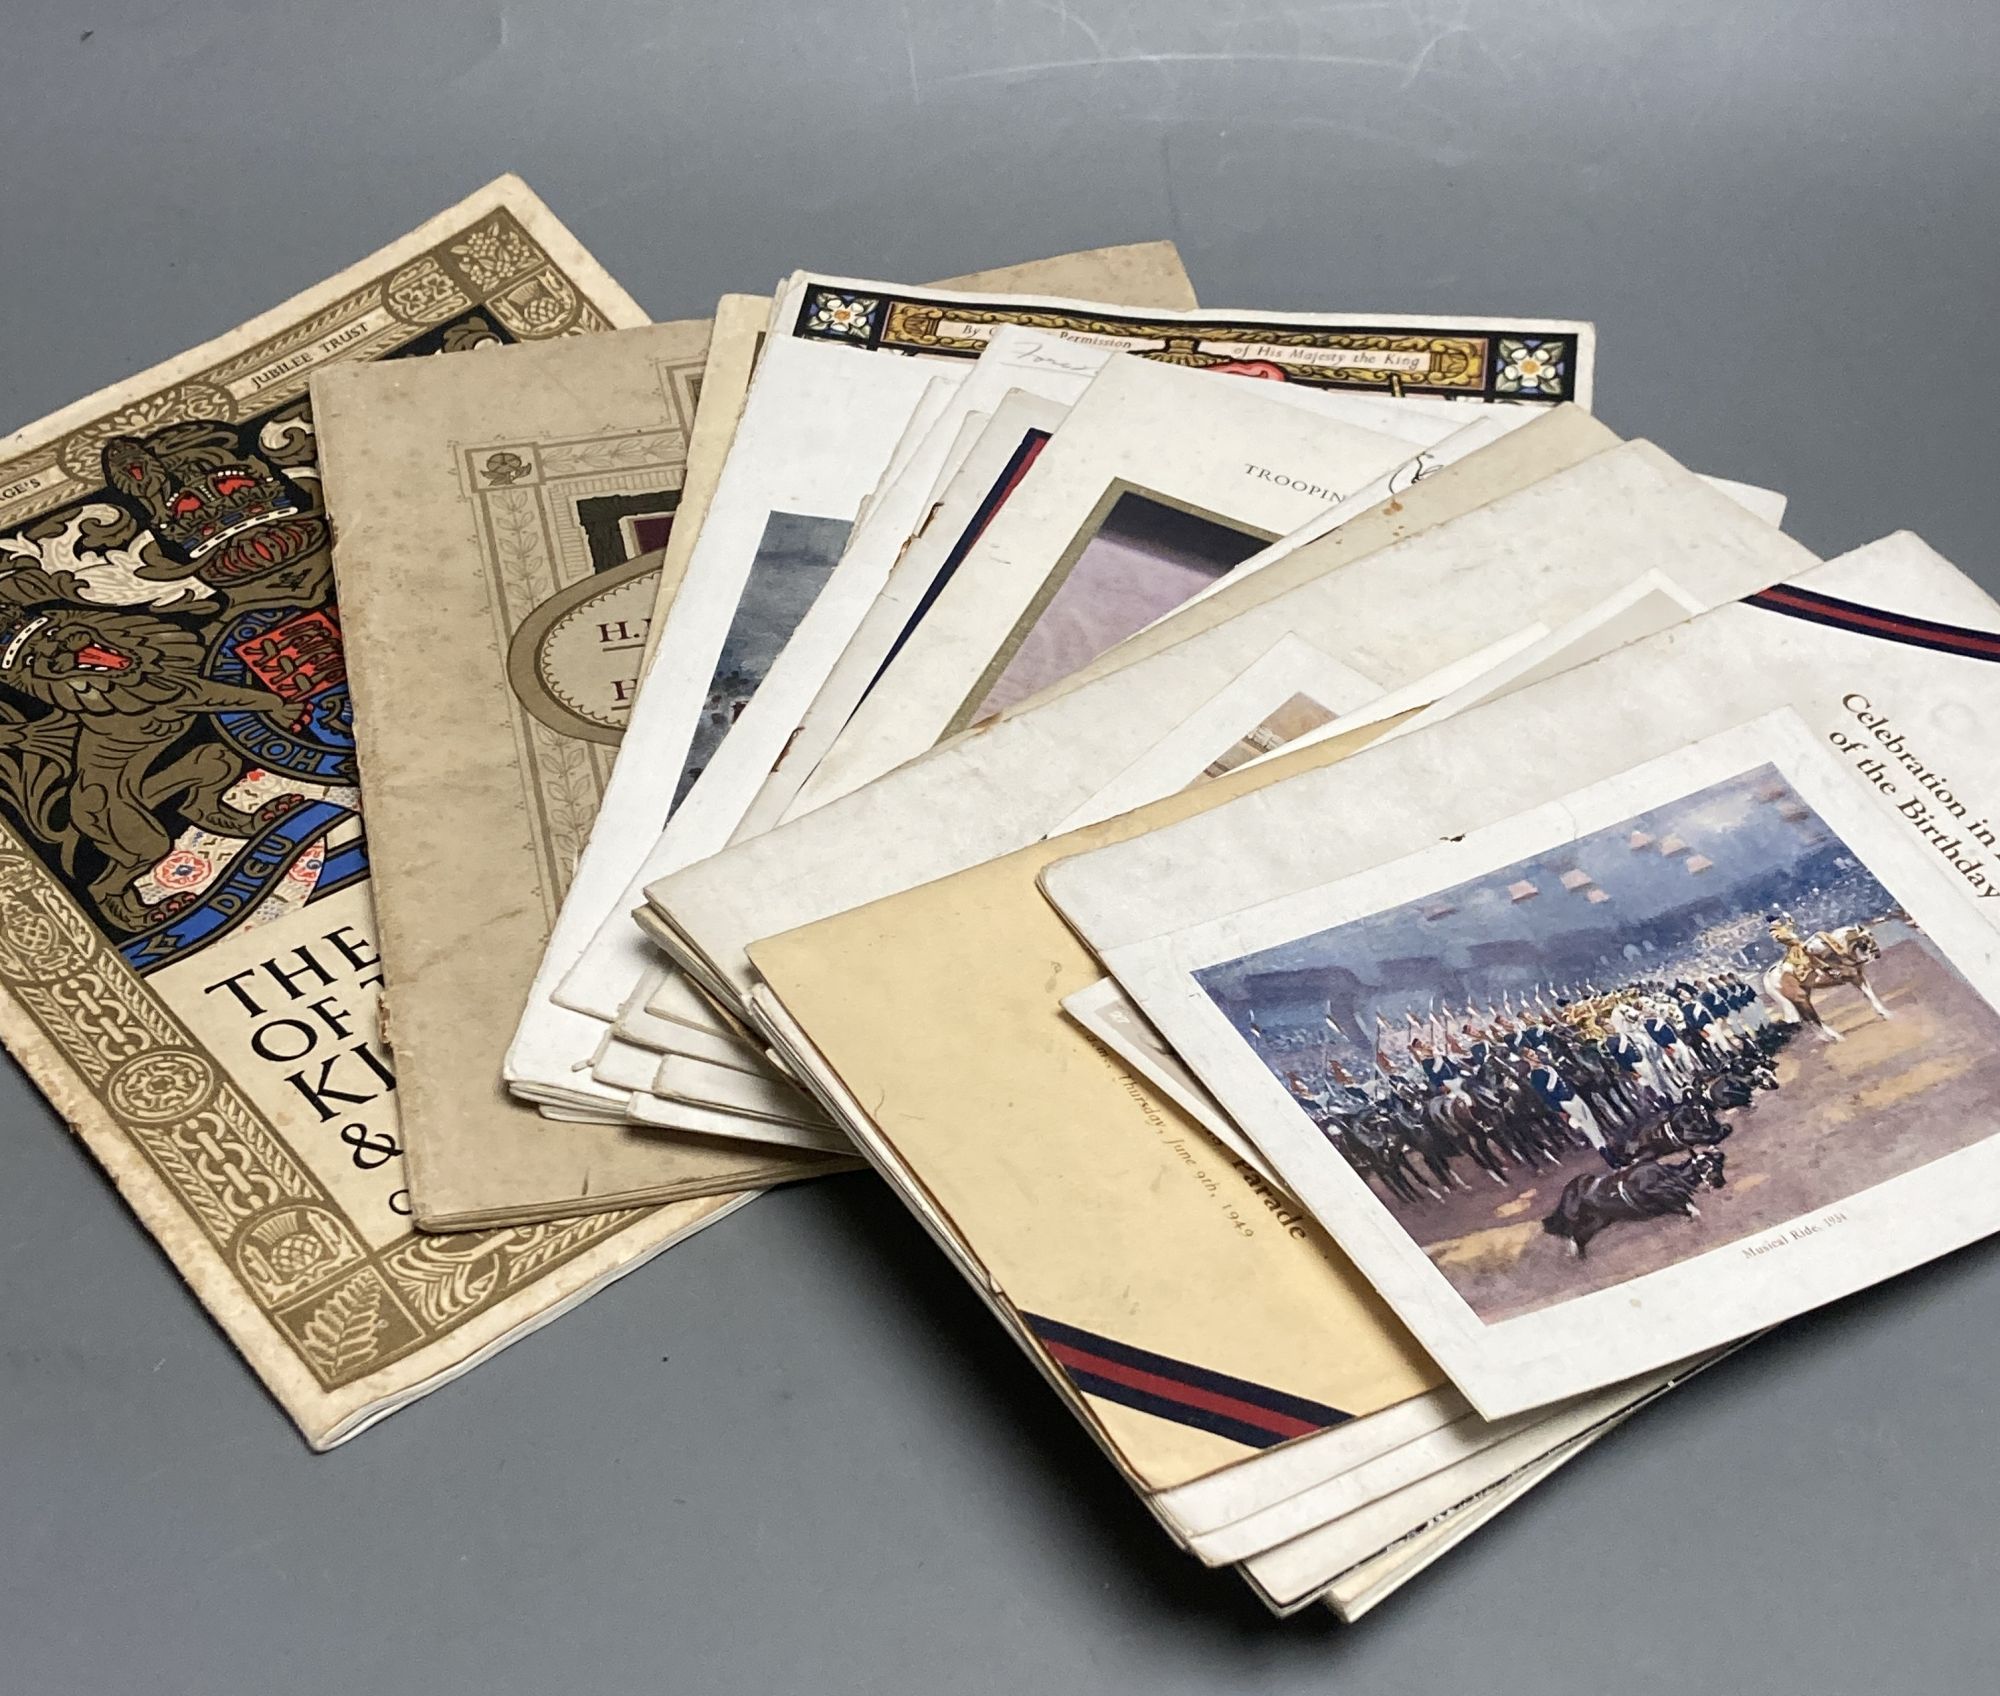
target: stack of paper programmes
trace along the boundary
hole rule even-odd
[[[2000,608],[1913,536],[1821,563],[1780,532],[1783,497],[1688,468],[1590,417],[1596,336],[1585,321],[1201,308],[1170,244],[1106,248],[922,287],[801,272],[694,321],[654,325],[519,181],[504,179],[314,291],[0,443],[0,1030],[314,1446],[339,1442],[774,1184],[872,1168],[903,1200],[1182,1548],[1241,1575],[1275,1611],[1363,1612],[1637,1409],[1768,1326],[1987,1235],[1996,1217],[2000,867]]]

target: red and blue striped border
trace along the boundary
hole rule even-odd
[[[1824,625],[1944,653],[1986,660],[2000,660],[2000,635],[1887,611],[1815,591],[1779,584],[1744,598],[1744,604]]]
[[[1263,1450],[1344,1422],[1354,1416],[1330,1406],[1135,1347],[1047,1317],[1024,1313],[1022,1317],[1043,1347],[1082,1392]]]

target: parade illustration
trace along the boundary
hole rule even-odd
[[[2000,1020],[1860,858],[1770,765],[1469,881],[1198,974],[1204,987],[1301,1110],[1483,1317],[1501,1318],[1631,1278],[1821,1206],[1977,1140],[1976,1120],[1957,1110],[2000,1084]]]

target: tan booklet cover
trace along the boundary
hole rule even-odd
[[[1000,266],[939,280],[923,287],[967,293],[1044,293],[1058,290],[1082,298],[1123,303],[1134,307],[1174,311],[1195,311],[1199,302],[1175,242],[1156,240],[1081,250]],[[921,326],[913,323],[908,328],[921,335]]]
[[[654,601],[639,659],[638,674],[642,677],[651,663],[665,615],[678,589],[740,419],[773,304],[768,296],[733,294],[722,297],[710,327],[702,369],[686,379],[686,391],[694,406],[694,420],[687,437],[683,478],[655,584]]]
[[[710,325],[688,321],[483,353],[478,358],[338,367],[315,379],[313,394],[353,693],[411,1194],[418,1223],[429,1228],[514,1223],[751,1188],[831,1169],[826,1158],[607,1124],[556,1126],[501,1086],[500,1062],[604,791],[634,694],[661,556],[625,557],[635,519],[675,512]]]
[[[751,946],[756,967],[869,1115],[901,1162],[975,1255],[982,1273],[1056,1362],[1074,1376],[1127,1471],[1147,1490],[1163,1489],[1240,1460],[1262,1445],[1373,1413],[1439,1386],[1442,1376],[1319,1230],[1062,1018],[1060,998],[1097,978],[1097,965],[1034,888],[1044,865],[1270,779],[1295,761],[1319,761],[1348,751],[1337,741],[861,908]],[[1214,1417],[1213,1395],[1227,1396],[1230,1418]]]
[[[643,313],[518,180],[506,177],[361,263],[226,335],[0,441],[0,1036],[92,1150],[181,1272],[315,1447],[329,1446],[458,1372],[731,1205],[725,1197],[442,1241],[413,1229],[390,1067],[375,1030],[379,959],[358,810],[347,690],[306,381],[333,361],[430,354],[642,323]]]

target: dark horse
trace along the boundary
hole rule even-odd
[[[1693,1197],[1700,1188],[1723,1188],[1725,1153],[1715,1148],[1698,1148],[1674,1166],[1654,1157],[1619,1171],[1580,1175],[1566,1185],[1553,1211],[1542,1220],[1543,1231],[1568,1241],[1572,1255],[1583,1257],[1591,1240],[1610,1224],[1656,1218],[1677,1213],[1692,1219],[1700,1216]]]
[[[1756,1087],[1751,1080],[1730,1071],[1708,1078],[1625,1142],[1619,1164],[1628,1166],[1646,1158],[1670,1155],[1693,1147],[1712,1146],[1729,1136],[1733,1127],[1719,1116],[1723,1111],[1754,1111],[1753,1095]]]

